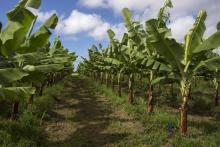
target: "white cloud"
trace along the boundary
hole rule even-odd
[[[56,10],[53,10],[44,12],[36,9],[30,8],[28,8],[30,11],[36,15],[37,15],[37,22],[43,23],[44,22],[49,18],[50,18],[50,15],[51,17],[54,13],[57,14],[58,14]]]
[[[182,17],[178,18],[172,22],[172,23],[168,25],[169,29],[170,27],[172,32],[173,37],[177,39],[178,41],[183,42],[184,36],[193,25],[193,24],[195,20],[193,17],[194,16],[184,16],[186,17]]]
[[[206,37],[216,31],[216,25],[220,19],[219,10],[220,4],[220,0],[182,0],[184,1],[176,0],[172,0],[174,6],[175,7],[171,9],[171,23],[169,26],[171,27],[174,37],[178,39],[180,41],[182,41],[184,36],[191,27],[198,12],[202,9],[206,10],[208,15],[206,22],[207,31],[206,31],[205,35]],[[112,9],[119,16],[121,11],[125,6],[133,11],[135,15],[134,18],[139,20],[143,23],[146,20],[151,18],[156,17],[160,7],[164,4],[164,0],[110,0],[79,0],[79,3],[84,6],[91,8],[107,8]]]
[[[120,40],[120,38],[121,40],[123,36],[126,31],[126,29],[124,25],[124,23],[120,23],[118,24],[112,25],[111,29],[114,31],[116,36],[115,37]]]
[[[89,14],[81,12],[77,10],[73,10],[69,16],[65,18],[61,19],[56,29],[57,32],[61,34],[66,35],[73,36],[80,33],[85,33],[89,36],[92,37],[97,40],[101,40],[105,38],[106,36],[106,30],[110,28],[110,24],[102,20],[101,16],[96,14]]]
[[[90,1],[86,0],[81,0],[78,2],[82,5],[86,6],[90,8],[103,7],[105,7],[106,4],[105,3],[103,0],[88,0]]]
[[[77,10],[73,10],[71,14],[68,17],[61,20],[60,21],[57,27],[57,31],[63,34],[70,35],[79,33],[83,32],[87,32],[96,29],[96,28],[104,23],[100,16],[95,14],[88,14],[81,12],[80,12]]]
[[[157,2],[155,2],[155,0],[122,0],[79,0],[79,3],[84,6],[91,8],[95,8],[100,7],[113,9],[116,12],[121,12],[122,9],[126,7],[132,10],[137,11],[143,11],[147,8],[150,7],[157,8],[161,7],[161,5],[164,0],[157,0]]]
[[[207,18],[206,23],[207,30],[205,34],[206,37],[216,31],[216,24],[220,19],[219,10],[220,4],[220,0],[201,0],[197,1],[187,0],[182,1],[178,0],[173,0],[174,8],[171,9],[171,22],[169,25],[172,31],[173,35],[177,40],[182,42],[185,35],[192,26],[194,22],[196,16],[200,9],[206,9],[208,14]],[[107,34],[106,31],[110,28],[114,30],[117,38],[121,38],[126,30],[122,22],[117,24],[112,24],[103,20],[102,16],[97,14],[92,14],[81,12],[77,10],[73,10],[69,16],[67,17],[62,16],[56,29],[57,33],[64,35],[68,37],[74,37],[80,33],[84,33],[88,36],[93,38],[96,40],[102,40],[107,38]],[[140,20],[143,24],[148,19],[156,17],[160,7],[164,4],[164,0],[128,0],[79,0],[79,4],[91,8],[105,8],[112,9],[117,15],[121,15],[121,11],[124,7],[128,7],[130,9],[134,12],[134,20]],[[55,10],[44,12],[36,10],[32,10],[38,15],[38,22],[43,22],[56,12]]]
[[[98,26],[88,33],[88,35],[92,37],[96,40],[101,40],[107,37],[107,35],[106,31],[110,28],[111,28],[109,23],[105,22],[104,22]]]
[[[124,32],[126,30],[122,29],[124,28],[123,24],[111,24],[103,20],[100,15],[94,14],[90,14],[81,12],[77,10],[73,10],[71,14],[67,17],[60,20],[56,29],[57,33],[68,36],[68,37],[73,36],[74,36],[80,33],[84,33],[88,36],[94,38],[95,40],[99,40],[99,41],[107,38],[107,30],[111,28],[114,30],[117,36],[121,37],[122,31]]]

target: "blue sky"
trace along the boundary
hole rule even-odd
[[[93,44],[102,43],[105,48],[108,42],[106,31],[107,29],[111,28],[115,31],[117,38],[120,38],[125,30],[120,12],[122,8],[127,7],[134,12],[134,19],[140,20],[143,24],[145,20],[151,18],[156,17],[157,13],[159,9],[163,4],[164,0],[96,0],[42,0],[42,4],[40,9],[37,11],[33,11],[38,15],[38,19],[37,26],[38,26],[48,18],[52,13],[56,13],[60,18],[59,24],[54,32],[55,36],[59,34],[64,46],[70,50],[76,52],[80,56],[87,57],[87,49]],[[204,9],[207,10],[208,16],[206,23],[207,29],[206,35],[212,34],[215,30],[215,26],[220,19],[220,13],[219,9],[220,5],[220,0],[201,0],[197,1],[187,0],[182,1],[178,0],[173,0],[174,7],[171,11],[171,22],[168,26],[172,29],[173,35],[178,41],[183,41],[184,36],[191,27],[192,26],[196,16],[200,9]],[[5,13],[9,11],[19,0],[0,0],[0,21],[5,25],[7,21]],[[77,63],[80,61],[78,59]]]

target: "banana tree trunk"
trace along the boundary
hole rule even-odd
[[[109,76],[107,72],[106,73],[106,81],[105,81],[107,88],[109,86],[108,83],[108,76]]]
[[[189,92],[190,94],[190,89],[191,85],[190,82],[189,82],[185,80],[184,80],[182,81],[181,82],[181,89],[182,99],[182,103],[179,109],[180,111],[180,132],[184,137],[187,133],[187,125],[188,127],[187,120],[188,104],[188,100],[190,95]]]
[[[151,71],[150,74],[149,88],[148,95],[148,103],[147,110],[148,114],[151,114],[153,111],[154,106],[153,101],[153,85],[151,84],[153,79],[153,71]]]
[[[31,108],[33,104],[34,95],[31,95],[30,99],[29,97],[28,108]]]
[[[121,73],[119,73],[118,76],[118,96],[121,97],[122,96],[121,83]]]
[[[14,102],[12,105],[11,118],[11,120],[16,120],[18,116],[19,102]]]
[[[101,72],[100,79],[101,80],[100,83],[103,84],[103,72]]]
[[[187,122],[187,114],[188,110],[187,99],[188,99],[185,95],[183,98],[183,102],[180,108],[180,130],[181,134],[185,136],[187,133],[187,125],[188,127]]]
[[[197,85],[197,81],[195,77],[194,79],[194,86],[196,89]]]
[[[44,87],[45,87],[47,81],[45,81],[41,83],[39,92],[39,96],[42,96],[44,91]]]
[[[174,90],[173,83],[171,83],[170,88],[170,93],[173,98],[174,95]]]
[[[111,85],[113,92],[114,90],[114,74],[111,74]]]
[[[134,100],[133,85],[134,83],[134,78],[133,74],[130,74],[129,79],[129,85],[128,98],[128,102],[131,104],[133,104]]]
[[[219,97],[218,99],[219,95],[219,91],[218,93],[219,85],[219,83],[217,82],[215,86],[215,96],[214,100],[215,106],[218,106],[218,101]]]

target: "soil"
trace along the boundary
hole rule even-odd
[[[100,94],[96,92],[95,88],[88,85],[86,80],[78,77],[79,76],[73,76],[68,82],[65,86],[64,90],[59,97],[55,107],[52,111],[53,115],[51,117],[48,121],[44,122],[44,127],[47,134],[49,142],[51,143],[47,146],[60,147],[108,147],[123,146],[123,142],[129,143],[136,134],[140,134],[144,130],[141,123],[138,122],[121,109],[112,105],[110,99],[105,97]]]

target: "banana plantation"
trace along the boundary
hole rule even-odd
[[[39,26],[37,22],[38,17],[33,11],[39,11],[41,0],[21,0],[6,14],[7,20],[6,26],[0,23],[0,146],[10,147],[15,146],[27,147],[31,146],[54,147],[100,147],[105,146],[111,147],[122,146],[155,147],[159,146],[174,147],[208,147],[220,147],[220,117],[219,84],[220,57],[217,50],[220,46],[220,23],[216,24],[216,31],[209,36],[205,36],[206,28],[205,21],[209,17],[204,9],[199,11],[192,26],[185,35],[183,42],[179,42],[173,38],[169,25],[171,13],[173,6],[171,0],[165,0],[163,5],[159,10],[157,17],[143,21],[135,21],[133,12],[125,7],[121,12],[126,30],[121,39],[116,38],[116,33],[111,29],[107,29],[108,41],[107,47],[92,45],[88,50],[88,58],[82,57],[77,69],[73,68],[78,56],[75,53],[64,47],[59,36],[54,32],[59,23],[58,14],[53,14]]]

